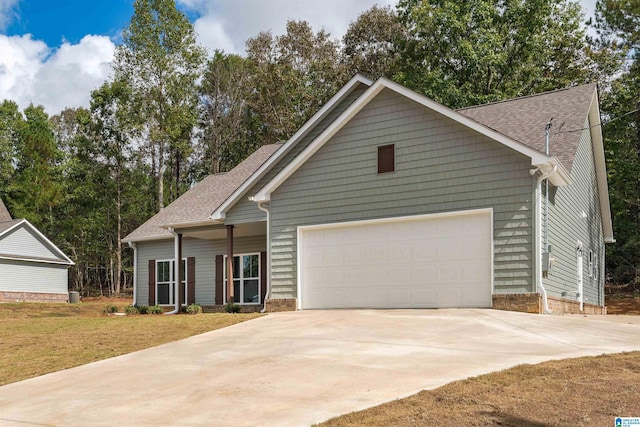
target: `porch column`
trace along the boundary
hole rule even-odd
[[[233,269],[233,259],[234,255],[233,248],[233,233],[234,225],[227,225],[227,235],[226,239],[227,245],[227,303],[234,303]]]
[[[175,264],[177,272],[177,290],[175,294],[178,299],[178,303],[176,304],[176,308],[180,308],[183,303],[184,299],[184,294],[185,290],[181,285],[185,274],[182,261],[183,236],[180,232],[177,236],[178,240],[178,246],[177,259]]]

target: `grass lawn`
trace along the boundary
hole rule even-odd
[[[628,353],[552,361],[536,365],[522,365],[499,372],[450,383],[437,389],[423,391],[410,397],[332,419],[320,425],[326,427],[349,426],[518,426],[613,426],[615,416],[640,417],[640,352]]]
[[[105,300],[75,304],[0,303],[0,385],[6,384],[155,346],[231,325],[260,316],[259,314],[229,314],[225,313],[169,316],[160,315],[108,316],[103,313],[107,305],[117,305],[121,312],[128,303]]]

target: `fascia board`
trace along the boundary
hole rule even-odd
[[[589,112],[589,120],[594,159],[596,174],[596,180],[597,184],[604,238],[606,243],[614,243],[615,239],[613,234],[612,219],[609,196],[607,175],[601,121],[599,107],[598,92],[596,87]]]

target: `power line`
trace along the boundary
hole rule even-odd
[[[602,122],[591,126],[589,127],[577,129],[570,130],[560,131],[555,132],[554,135],[565,133],[582,132],[580,131],[588,130],[600,126],[605,126],[612,122],[637,112],[640,111],[640,107],[636,109],[628,112],[622,115],[616,117],[603,123]]]

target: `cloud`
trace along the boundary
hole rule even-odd
[[[281,0],[268,2],[263,0],[245,0],[241,2],[234,0],[179,0],[180,4],[197,12],[200,16],[194,23],[201,43],[211,51],[221,49],[228,53],[244,54],[246,40],[257,35],[261,31],[269,31],[277,35],[284,33],[287,20],[307,20],[315,31],[323,29],[337,39],[341,38],[346,31],[350,22],[355,20],[362,13],[376,4],[382,6],[395,4],[397,0],[322,0]]]
[[[56,114],[66,107],[88,106],[91,91],[99,87],[109,76],[115,45],[108,37],[102,36],[87,35],[77,44],[64,43],[58,48],[54,50],[48,47],[44,42],[32,39],[31,34],[20,36],[10,36],[0,35],[0,99],[11,99],[17,102],[20,107],[24,108],[30,103],[44,106],[48,114]]]
[[[17,16],[15,9],[19,1],[20,0],[0,0],[0,31],[6,30],[8,24],[12,22]]]

